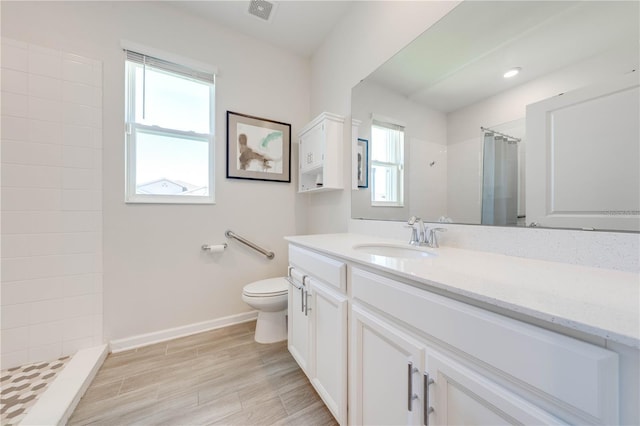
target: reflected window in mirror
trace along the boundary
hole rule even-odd
[[[394,124],[373,120],[371,131],[371,171],[372,181],[371,200],[372,206],[403,206],[404,202],[404,127]]]

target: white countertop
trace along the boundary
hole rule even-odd
[[[285,237],[289,242],[358,263],[430,286],[520,314],[627,345],[636,348],[640,348],[640,275],[632,273],[502,255],[485,252],[443,247],[430,249],[436,256],[418,259],[393,258],[368,254],[354,249],[354,245],[377,243],[404,244],[400,241],[357,234],[325,234]]]

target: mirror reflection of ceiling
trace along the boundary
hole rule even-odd
[[[409,99],[445,113],[453,111],[595,55],[634,39],[633,49],[638,49],[638,5],[636,1],[602,2],[522,1],[466,1],[443,18],[425,33],[379,68],[367,79],[404,95]],[[503,73],[514,67],[522,67],[522,73],[512,80],[504,80]]]

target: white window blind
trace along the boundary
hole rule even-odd
[[[215,74],[210,72],[199,71],[192,68],[147,55],[125,49],[126,56],[126,60],[132,62],[155,68],[169,72],[173,74],[180,75],[184,77],[190,78],[213,84],[215,83]]]

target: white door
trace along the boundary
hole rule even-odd
[[[314,359],[311,376],[311,380],[319,394],[329,409],[341,424],[347,425],[347,301],[347,297],[333,290],[315,279],[309,279],[312,294],[310,301],[312,318],[311,322],[313,342],[311,346],[314,354]]]
[[[421,345],[378,316],[356,305],[352,305],[351,330],[350,381],[350,424],[363,425],[421,425],[421,378],[423,354]]]
[[[459,363],[446,356],[427,348],[425,361],[426,369],[423,384],[426,403],[424,410],[429,414],[424,425],[485,425],[489,426],[526,424],[531,425],[564,424],[560,420],[509,391],[470,368]]]
[[[640,105],[638,101],[640,94],[638,72],[608,83],[586,87],[527,106],[526,129],[527,152],[526,185],[526,221],[528,225],[536,223],[542,226],[558,227],[630,230],[640,231]]]
[[[324,127],[324,123],[319,123],[306,133],[300,137],[299,144],[300,154],[300,168],[302,172],[308,171],[323,165],[324,155]]]
[[[288,310],[288,350],[304,372],[308,375],[309,365],[309,338],[310,330],[308,313],[309,311],[306,305],[307,290],[303,282],[304,279],[292,269],[289,279]]]

